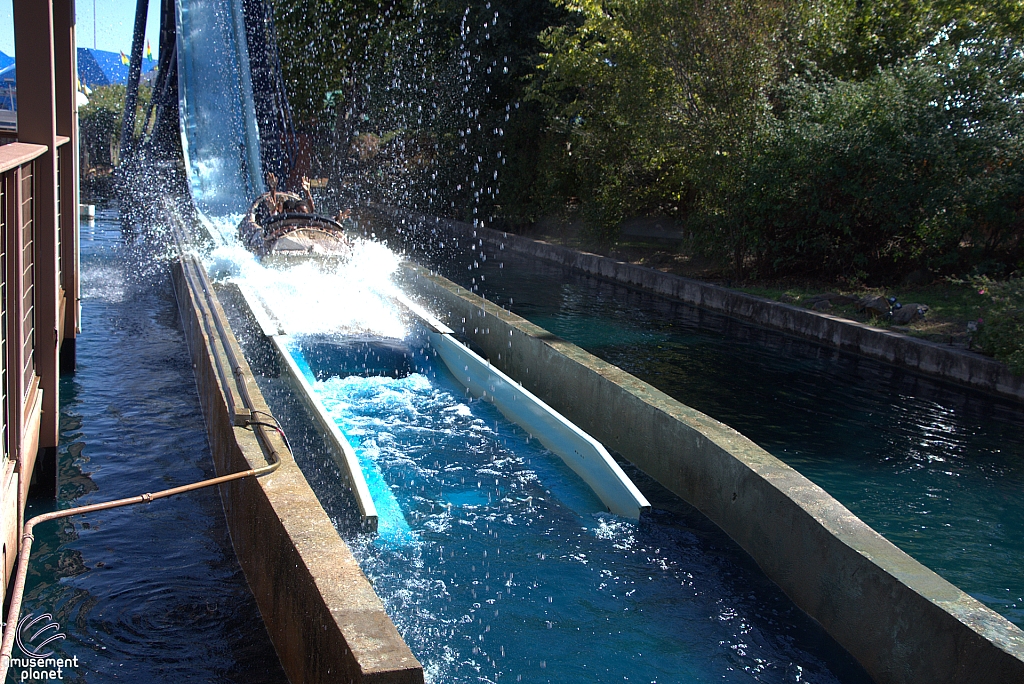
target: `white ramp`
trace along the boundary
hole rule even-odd
[[[613,514],[638,520],[641,513],[650,509],[649,502],[599,442],[456,339],[452,330],[404,295],[400,294],[393,298],[422,319],[431,331],[428,336],[434,348],[458,381],[465,385],[474,396],[493,403],[504,416],[524,429],[560,458],[588,484]]]
[[[239,288],[264,335],[272,341],[279,355],[284,361],[291,375],[301,390],[300,394],[321,428],[333,443],[339,457],[338,463],[348,477],[365,529],[378,530],[378,513],[356,453],[351,445],[330,416],[307,379],[306,375],[299,366],[289,347],[289,339],[285,332],[273,318],[258,295],[245,285],[239,284]]]

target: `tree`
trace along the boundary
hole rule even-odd
[[[83,156],[88,162],[82,164],[82,173],[86,172],[90,166],[101,165],[115,166],[118,162],[117,156],[120,145],[121,125],[123,117],[125,97],[125,86],[121,85],[100,86],[90,92],[88,104],[79,109],[80,133],[80,141]],[[140,136],[143,132],[145,114],[151,97],[151,88],[143,85],[139,89],[137,104],[135,135]]]
[[[787,8],[780,0],[760,0],[740,5],[692,0],[566,0],[562,5],[572,13],[572,21],[549,30],[541,37],[546,50],[530,95],[548,107],[553,131],[563,144],[550,163],[576,176],[574,192],[578,192],[585,215],[610,235],[619,221],[628,214],[658,212],[685,218],[694,211],[715,214],[722,184],[734,183],[771,114],[771,92],[780,67]]]

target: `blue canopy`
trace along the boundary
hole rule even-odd
[[[80,81],[91,88],[116,84],[124,85],[127,81],[129,66],[123,63],[120,53],[96,50],[87,48],[78,48],[78,76]],[[16,109],[16,102],[14,94],[16,87],[16,72],[14,59],[0,51],[0,109]],[[141,73],[145,74],[157,68],[157,62],[152,59],[143,59]]]
[[[118,84],[124,85],[127,81],[129,66],[123,62],[121,53],[104,51],[87,48],[78,48],[77,52],[78,62],[78,75],[81,82],[90,87],[104,86]],[[142,73],[146,74],[157,67],[156,60],[144,58],[142,62]]]

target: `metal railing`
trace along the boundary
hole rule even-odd
[[[0,422],[0,469],[0,473],[4,472],[10,452],[9,446],[8,367],[8,328],[7,265],[8,261],[7,238],[8,227],[6,211],[0,211]],[[5,207],[7,203],[7,178],[0,176],[0,207]]]

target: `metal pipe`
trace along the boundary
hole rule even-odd
[[[234,426],[243,426],[250,423],[252,411],[250,407],[251,401],[248,393],[238,379],[243,373],[241,366],[235,357],[230,345],[225,342],[227,334],[223,326],[222,316],[213,302],[205,269],[201,268],[190,254],[181,259],[183,275],[198,299],[201,290],[206,302],[206,306],[199,306],[198,313],[207,338],[213,343],[215,336],[219,339],[229,366],[225,368],[220,355],[216,349],[212,349],[214,366],[228,403],[229,416]]]
[[[32,545],[34,540],[32,532],[35,525],[46,522],[75,515],[144,503],[252,476],[257,477],[274,472],[282,463],[276,449],[271,448],[270,453],[274,458],[269,465],[234,473],[152,493],[146,493],[138,496],[51,512],[33,517],[24,524],[18,565],[7,619],[0,648],[0,682],[6,681],[17,631]]]

